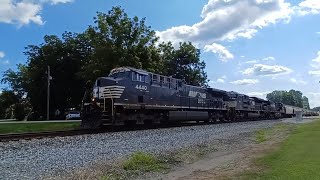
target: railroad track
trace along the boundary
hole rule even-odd
[[[4,134],[0,134],[0,142],[16,141],[21,140],[28,140],[37,139],[48,138],[61,137],[72,136],[90,134],[95,134],[111,132],[130,131],[142,130],[151,129],[170,128],[177,127],[188,126],[209,125],[205,123],[191,123],[185,122],[183,123],[174,124],[158,125],[160,126],[150,128],[149,126],[138,126],[131,128],[133,127],[123,127],[125,126],[120,127],[104,126],[104,127],[100,129],[88,130],[78,130],[56,131],[45,132],[27,133],[20,133]],[[232,122],[216,122],[212,124],[228,123]],[[245,122],[243,121],[238,121],[241,122]],[[238,122],[233,122],[233,123],[237,123]]]
[[[89,130],[76,130],[56,131],[40,132],[22,133],[18,133],[0,134],[0,142],[7,142],[11,141],[28,140],[37,139],[48,138],[61,137],[72,136],[90,134],[95,134],[111,132],[131,131],[142,130],[153,129],[164,128],[168,128],[184,126],[191,126],[204,125],[204,123],[200,123],[196,124],[192,123],[182,123],[178,124],[174,124],[160,125],[155,128],[156,127],[142,126],[129,127],[121,126],[117,127],[107,126],[102,127],[104,128]]]
[[[0,134],[0,142],[16,141],[21,140],[25,140],[38,139],[47,138],[62,137],[79,135],[90,134],[95,134],[105,132],[105,130],[100,130],[100,129],[98,130],[77,130],[59,131],[44,132],[28,133],[18,133],[4,134]]]

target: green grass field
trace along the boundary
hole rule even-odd
[[[302,125],[297,127],[291,135],[281,144],[280,149],[265,156],[257,160],[257,164],[262,167],[265,171],[261,172],[257,172],[245,174],[243,179],[283,179],[287,180],[296,179],[320,179],[320,122],[319,120],[312,123]]]
[[[56,131],[71,130],[76,129],[80,127],[80,122],[70,122],[62,123],[54,122],[56,123],[50,122],[46,123],[20,123],[4,124],[0,124],[0,134],[13,133],[22,133],[33,132]]]

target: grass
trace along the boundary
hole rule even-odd
[[[160,171],[166,169],[166,167],[164,163],[160,160],[155,157],[151,154],[146,153],[142,152],[136,152],[132,154],[130,158],[123,163],[123,168],[124,170],[139,171],[145,172],[156,171]]]
[[[267,139],[267,134],[266,130],[262,129],[262,130],[257,131],[255,135],[255,139],[257,143],[261,143],[266,141]]]
[[[120,180],[136,178],[147,173],[167,173],[173,167],[183,164],[187,163],[187,164],[191,163],[204,156],[208,153],[217,150],[211,145],[202,145],[198,145],[194,147],[186,149],[181,149],[180,151],[163,155],[155,156],[151,154],[142,152],[137,152],[133,153],[130,157],[120,164],[120,166],[117,165],[104,171],[103,175],[98,178],[104,180]],[[73,179],[79,179],[78,177]]]
[[[289,130],[289,131],[291,130],[293,126],[292,125],[284,124],[278,124],[271,128],[263,129],[259,130],[255,132],[255,141],[258,143],[262,143],[270,139],[273,135],[277,135],[277,134],[285,132]]]
[[[120,168],[114,167],[106,171],[99,179],[104,180],[117,180],[130,179],[137,176],[142,173],[151,172],[160,172],[164,170],[168,169],[167,164],[163,161],[151,154],[143,152],[135,152],[126,160],[121,164]]]
[[[244,179],[311,179],[320,179],[320,125],[320,121],[315,121],[315,122],[298,126],[288,138],[281,144],[279,149],[274,152],[270,153],[263,157],[257,160],[257,165],[265,169],[261,172],[252,172],[243,174]]]
[[[20,133],[35,132],[54,131],[70,130],[79,128],[80,126],[80,122],[66,122],[62,123],[54,122],[56,123],[50,122],[46,123],[20,123],[4,124],[0,124],[0,134],[15,133]]]

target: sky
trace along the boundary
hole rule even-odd
[[[83,32],[88,26],[93,24],[93,19],[97,11],[106,12],[114,6],[120,6],[131,16],[146,17],[148,24],[155,30],[161,41],[171,41],[176,45],[182,41],[190,41],[201,50],[201,59],[206,62],[206,71],[210,80],[209,85],[215,88],[243,93],[253,96],[265,98],[266,94],[275,90],[288,90],[292,89],[299,90],[308,97],[311,107],[320,106],[320,0],[187,0],[163,0],[159,1],[141,0],[111,0],[105,1],[96,0],[0,0],[0,73],[10,68],[15,70],[17,63],[26,63],[26,57],[23,53],[27,45],[38,45],[42,43],[44,35],[61,35],[64,31]],[[0,84],[0,88],[4,88],[8,85]]]

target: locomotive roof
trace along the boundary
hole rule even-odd
[[[149,72],[146,71],[141,69],[138,69],[130,67],[117,67],[119,68],[115,68],[110,71],[110,74],[120,71],[133,71],[143,74],[147,75]]]
[[[225,94],[228,92],[226,91],[214,88],[209,87],[208,90],[214,91],[220,93]]]
[[[230,95],[244,96],[248,96],[244,94],[243,94],[233,91],[228,91],[227,94]]]
[[[267,102],[269,100],[261,99],[263,98],[253,97],[249,97],[255,100],[262,101],[263,102]]]

